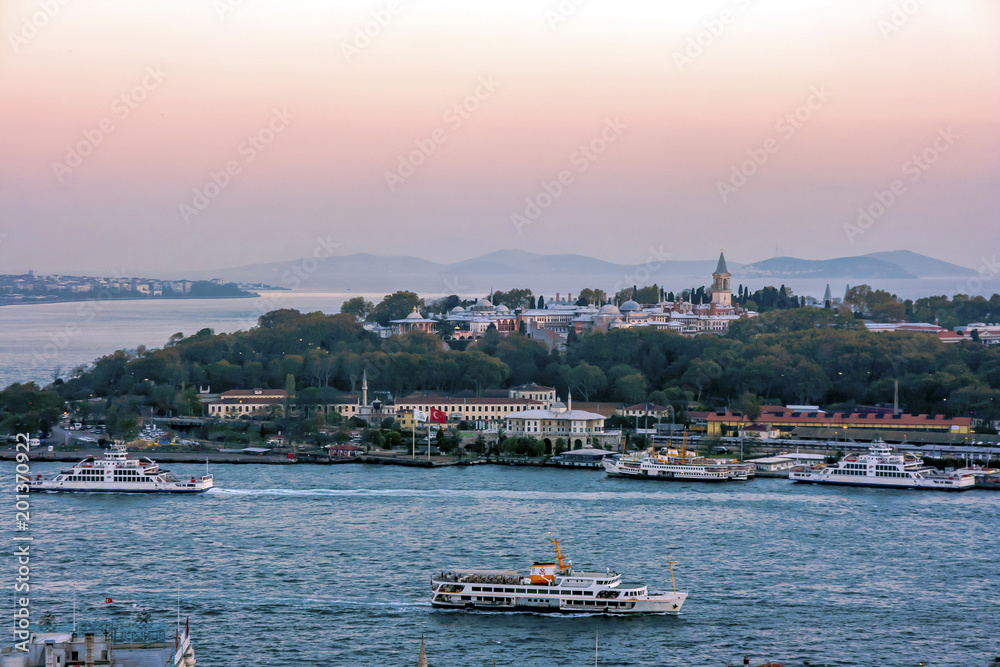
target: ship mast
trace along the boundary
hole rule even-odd
[[[670,573],[673,592],[676,593],[676,586],[674,578],[673,567],[676,561],[672,560],[668,553],[668,558],[667,562],[669,567]]]
[[[561,573],[565,571],[564,559],[559,545],[559,539],[551,537],[551,533],[549,533],[549,539],[554,545],[555,550],[557,555],[557,560],[559,567]]]

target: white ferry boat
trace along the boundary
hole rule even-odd
[[[124,623],[111,621],[83,623],[61,626],[51,623],[51,616],[43,616],[39,625],[23,630],[15,630],[14,645],[4,647],[0,653],[0,667],[70,667],[74,666],[133,667],[194,667],[196,662],[188,624],[174,632],[168,632],[164,625],[148,622],[149,614],[141,611],[136,621]]]
[[[558,562],[535,562],[526,576],[512,570],[494,570],[472,569],[443,572],[431,579],[431,603],[433,607],[474,610],[550,613],[599,613],[620,615],[635,614],[678,614],[688,594],[676,591],[675,585],[671,592],[649,593],[646,585],[622,582],[620,574],[609,570],[605,572],[577,572],[572,569],[572,563],[562,557],[558,539],[550,539],[554,546]],[[672,586],[674,561],[668,559]]]
[[[102,492],[162,493],[196,493],[206,491],[214,486],[213,476],[207,473],[201,476],[179,479],[166,470],[161,470],[156,462],[148,458],[141,459],[130,458],[124,444],[114,443],[101,460],[89,457],[67,470],[63,470],[51,478],[38,475],[30,480],[29,491]]]
[[[849,455],[834,465],[821,465],[802,470],[792,470],[789,475],[793,481],[809,483],[896,488],[910,488],[961,491],[974,488],[975,476],[961,471],[946,474],[933,467],[924,465],[922,459],[912,455],[897,453],[880,439],[870,445],[868,454]]]
[[[743,481],[754,475],[750,464],[742,464],[713,459],[705,459],[695,456],[689,458],[684,450],[678,451],[664,448],[658,451],[649,450],[642,452],[607,457],[601,460],[606,472],[611,477],[642,478],[669,481],[703,481],[710,482]]]

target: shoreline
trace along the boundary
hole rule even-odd
[[[65,303],[122,301],[153,301],[182,300],[239,299],[260,298],[260,293],[253,292],[241,295],[223,296],[168,296],[146,297],[131,296],[125,297],[106,297],[71,299],[67,298],[59,298],[48,300],[33,300],[29,301],[23,300],[11,301],[4,299],[0,299],[0,307],[15,305],[43,305]]]

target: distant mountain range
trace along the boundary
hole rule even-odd
[[[316,290],[375,292],[405,289],[431,293],[467,293],[524,286],[537,290],[578,289],[587,286],[609,290],[630,286],[656,283],[677,289],[709,284],[718,260],[680,260],[654,256],[644,264],[619,264],[584,255],[568,254],[544,255],[521,250],[499,250],[471,259],[448,264],[437,263],[411,256],[381,256],[365,253],[331,257],[314,263],[313,259],[250,265],[182,276],[191,279],[223,278],[230,281]],[[825,260],[814,260],[779,257],[749,264],[740,264],[726,260],[735,281],[770,284],[786,279],[847,279],[854,281],[877,279],[909,279],[971,276],[975,271],[909,251],[899,250]]]

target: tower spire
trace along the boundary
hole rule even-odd
[[[426,657],[424,639],[422,634],[420,649],[418,659],[418,667],[428,667],[427,659]]]
[[[368,390],[367,375],[367,371],[365,368],[363,372],[362,395],[362,406],[368,405]]]

